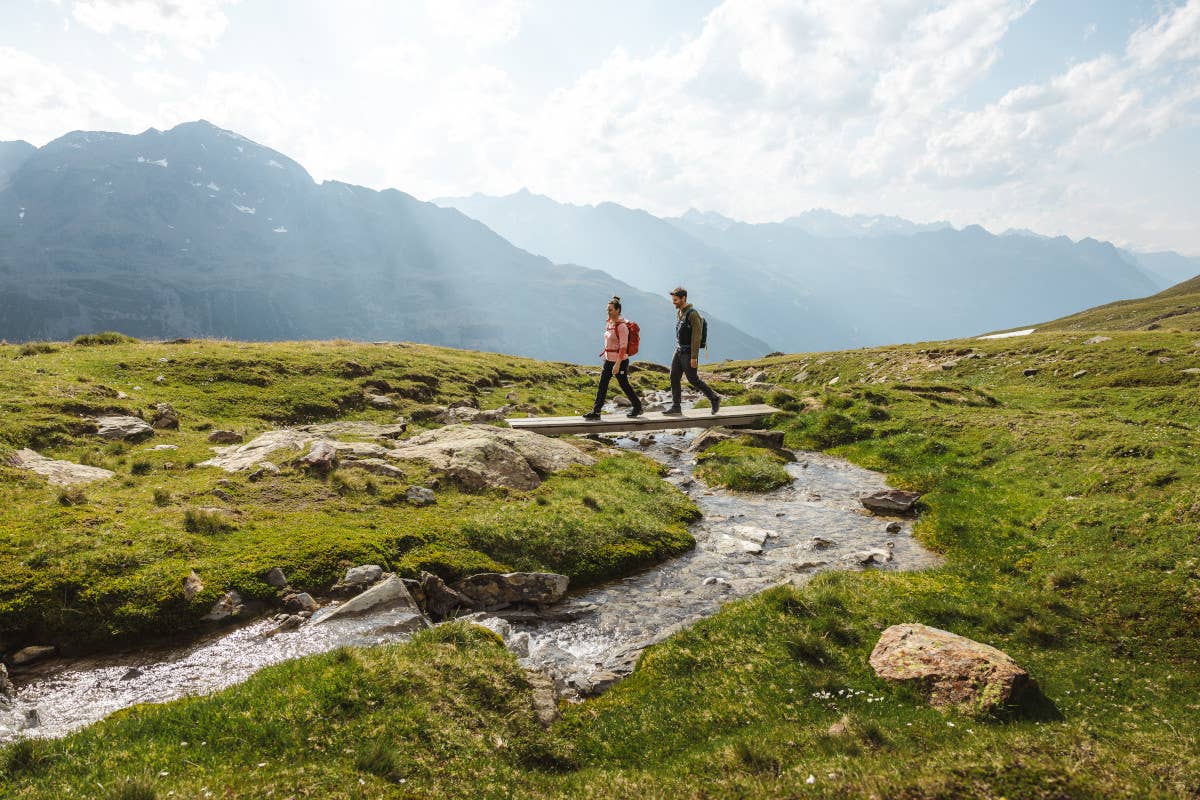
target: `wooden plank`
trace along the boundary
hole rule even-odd
[[[661,430],[692,428],[708,428],[717,426],[734,427],[746,427],[754,424],[762,417],[780,411],[769,404],[723,407],[714,415],[708,408],[687,410],[681,416],[665,415],[661,412],[649,412],[638,418],[627,418],[623,412],[604,415],[597,421],[588,421],[579,416],[510,418],[506,420],[512,428],[531,431],[546,435]]]

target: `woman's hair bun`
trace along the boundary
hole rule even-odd
[[[615,294],[612,298],[612,300],[619,303],[621,299],[619,296],[615,296]]]

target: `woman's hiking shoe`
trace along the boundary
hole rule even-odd
[[[643,413],[643,409],[641,407],[637,407],[632,409],[628,412],[626,414],[627,417],[632,418],[640,417]]]
[[[678,406],[673,406],[661,412],[663,415],[678,416],[684,415],[682,409]]]
[[[594,411],[582,415],[582,419],[590,421],[599,421],[601,418],[601,413]]]
[[[711,401],[711,413],[714,415],[718,413],[720,406],[721,402],[721,398],[715,395]]]

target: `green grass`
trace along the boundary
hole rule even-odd
[[[791,477],[783,467],[787,460],[777,453],[734,440],[719,443],[697,456],[698,467],[695,475],[708,484],[746,492],[766,492],[791,483]]]
[[[25,797],[103,796],[121,781],[151,781],[159,797],[258,797],[279,786],[296,796],[359,797],[479,796],[657,798],[703,797],[1070,798],[1192,798],[1200,788],[1200,567],[1199,384],[1182,370],[1200,365],[1196,334],[1156,331],[1112,334],[1112,341],[1086,346],[1087,332],[1037,334],[1018,340],[964,341],[779,357],[723,367],[731,377],[763,369],[794,407],[771,420],[793,446],[818,446],[889,475],[892,484],[924,493],[914,535],[944,555],[944,566],[923,572],[824,573],[803,589],[777,588],[736,604],[647,652],[634,675],[594,701],[569,707],[547,735],[534,726],[529,692],[511,658],[488,637],[454,626],[401,646],[335,653],[273,668],[219,696],[133,709],[61,741],[6,749],[7,792]],[[1031,671],[1042,693],[1021,706],[983,720],[938,713],[913,690],[877,680],[866,661],[883,628],[903,622],[927,623],[998,646]],[[531,510],[576,506],[603,515],[642,492],[611,495],[565,474],[543,502],[521,498]],[[502,534],[518,505],[481,518]],[[579,379],[538,390],[548,397]],[[90,502],[60,512],[90,514]]]
[[[692,546],[686,526],[697,510],[682,494],[659,479],[659,465],[638,456],[603,457],[596,466],[553,477],[534,492],[465,492],[442,480],[436,506],[420,509],[402,500],[408,487],[438,477],[417,464],[407,465],[405,481],[346,470],[319,477],[287,465],[294,453],[280,453],[281,474],[252,483],[246,474],[193,466],[212,455],[207,432],[216,426],[256,433],[286,424],[339,418],[388,423],[434,404],[471,397],[485,408],[504,404],[508,394],[537,392],[542,402],[566,413],[590,405],[594,379],[572,366],[414,345],[377,346],[346,343],[256,344],[209,342],[166,344],[115,342],[100,346],[74,344],[24,357],[15,346],[0,348],[0,450],[33,447],[44,455],[109,468],[118,478],[60,491],[33,474],[0,465],[0,640],[12,647],[50,643],[75,652],[135,641],[149,634],[195,630],[217,597],[234,588],[244,597],[275,602],[275,592],[263,578],[272,567],[282,567],[296,588],[319,595],[353,565],[372,562],[413,577],[424,568],[451,580],[480,570],[561,569],[577,587],[642,567]],[[83,414],[147,412],[157,402],[171,402],[182,425],[139,444],[107,443],[90,434]],[[398,408],[379,412],[362,403],[364,391],[390,392]],[[621,497],[629,485],[641,488],[625,502],[583,506],[582,496]],[[194,569],[207,587],[189,601],[182,596],[183,581]],[[155,444],[174,444],[176,451],[148,450]]]

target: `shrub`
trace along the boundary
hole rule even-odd
[[[19,356],[24,357],[47,353],[53,353],[58,351],[58,347],[48,342],[30,342],[22,345],[17,352]]]
[[[187,509],[184,516],[184,527],[188,532],[202,534],[217,534],[237,529],[235,525],[219,513],[200,510]]]
[[[57,498],[60,504],[66,506],[76,506],[81,505],[87,502],[86,496],[83,490],[77,486],[65,487],[59,490]]]
[[[139,340],[114,331],[107,331],[98,333],[78,336],[72,342],[73,345],[82,346],[99,346],[135,343]]]
[[[153,500],[155,505],[161,507],[168,505],[170,503],[171,497],[170,492],[162,488],[158,488],[153,491]]]
[[[152,463],[146,460],[134,460],[130,466],[130,473],[133,475],[144,475],[149,473],[152,469]]]

